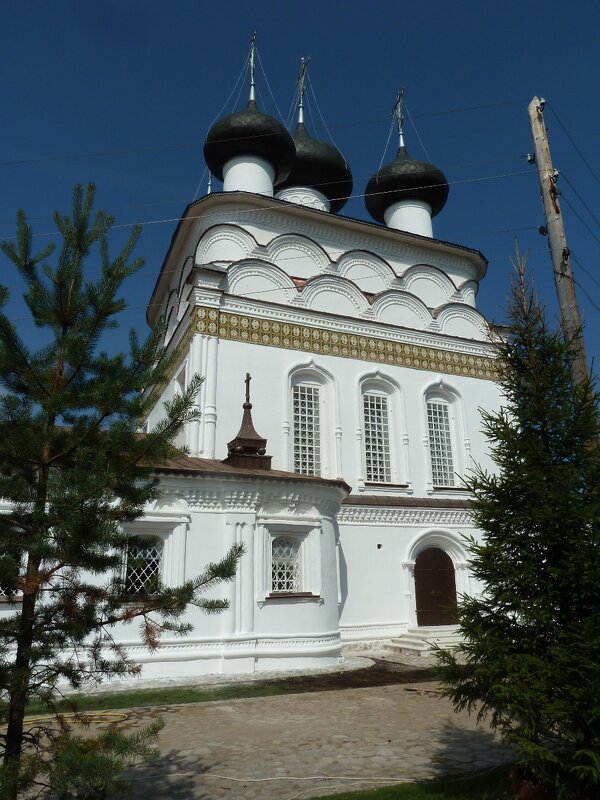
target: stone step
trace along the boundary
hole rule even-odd
[[[461,639],[456,626],[425,627],[409,629],[399,637],[393,639],[386,645],[386,649],[396,652],[405,652],[417,655],[427,654],[435,647],[442,649],[452,649],[460,643]]]

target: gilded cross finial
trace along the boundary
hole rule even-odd
[[[298,95],[298,122],[299,124],[304,122],[304,104],[305,82],[307,68],[311,57],[302,57],[300,61],[300,73],[297,81]]]
[[[251,39],[249,57],[248,59],[250,76],[250,92],[249,101],[255,101],[255,60],[256,38],[256,32],[253,32]]]
[[[397,91],[395,102],[392,112],[392,116],[397,122],[399,142],[399,148],[404,146],[403,128],[404,116],[404,100],[405,88],[403,87]]]

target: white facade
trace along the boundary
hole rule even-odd
[[[274,469],[320,476],[282,480],[257,472],[252,491],[220,487],[220,501],[212,495],[213,479],[202,472],[164,479],[165,496],[185,517],[173,539],[180,576],[223,555],[231,543],[243,539],[247,547],[225,615],[195,619],[193,636],[148,656],[135,651],[147,674],[182,674],[328,663],[340,657],[340,640],[367,645],[397,636],[418,625],[415,568],[419,553],[434,549],[450,556],[457,593],[478,590],[468,572],[462,534],[475,535],[460,478],[474,461],[492,467],[480,429],[480,408],[497,408],[500,394],[494,380],[494,351],[487,324],[474,305],[479,281],[485,274],[486,262],[478,252],[403,231],[337,216],[282,200],[237,191],[211,195],[191,205],[180,222],[151,299],[148,322],[166,318],[166,345],[179,353],[178,366],[148,421],[150,429],[161,416],[162,401],[181,390],[195,372],[205,377],[198,399],[202,419],[189,425],[182,440],[194,459],[223,459],[238,425],[245,373],[252,374],[253,424],[267,442]],[[273,568],[273,535],[301,538],[302,581],[286,597],[267,598]],[[253,480],[233,471],[227,487]],[[155,525],[151,511],[135,530]],[[343,480],[353,491],[337,511],[344,495]],[[242,504],[229,501],[238,491],[246,497]]]
[[[348,488],[342,484],[269,473],[265,471],[238,470],[200,459],[189,459],[183,469],[167,467],[161,477],[162,497],[142,519],[129,527],[132,537],[139,533],[157,535],[162,553],[160,572],[165,585],[177,585],[200,574],[208,562],[220,560],[232,545],[243,543],[245,548],[234,580],[215,589],[213,596],[229,600],[229,608],[220,614],[208,615],[191,607],[185,619],[194,626],[193,633],[183,638],[163,638],[159,649],[151,653],[137,640],[135,624],[116,629],[116,638],[128,646],[131,657],[143,666],[143,677],[174,677],[220,672],[239,672],[337,663],[342,652],[338,615],[337,549],[339,545],[335,515]],[[275,576],[272,556],[274,543],[283,540],[296,546],[297,581],[292,602],[272,584]]]

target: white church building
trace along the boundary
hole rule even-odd
[[[160,648],[151,654],[124,628],[122,638],[148,678],[337,664],[345,646],[378,647],[393,641],[410,648],[451,631],[457,595],[478,591],[468,567],[463,535],[479,535],[471,520],[461,478],[473,462],[491,466],[481,430],[479,408],[497,408],[500,401],[488,324],[476,307],[476,295],[488,263],[478,251],[434,238],[431,219],[444,208],[450,188],[441,170],[411,157],[403,143],[400,110],[398,154],[361,188],[372,223],[342,216],[353,185],[348,163],[336,148],[311,136],[303,123],[303,88],[295,134],[256,107],[252,70],[248,107],[218,120],[210,129],[204,149],[207,166],[224,187],[188,205],[177,227],[149,303],[148,323],[166,319],[166,347],[178,354],[177,365],[146,423],[149,429],[162,417],[162,403],[184,388],[194,373],[204,378],[197,402],[202,417],[188,425],[179,443],[190,451],[160,469],[162,497],[129,532],[157,535],[156,545],[139,549],[126,572],[129,592],[143,591],[152,576],[174,584],[199,573],[207,562],[219,560],[236,541],[246,545],[234,580],[217,591],[231,602],[227,611],[210,617],[190,608],[193,632],[184,639],[164,639]],[[251,403],[243,388],[247,373],[251,376]]]

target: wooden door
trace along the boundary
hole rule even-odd
[[[417,556],[414,569],[417,621],[418,626],[435,626],[456,624],[455,611],[457,602],[454,567],[451,559],[442,549],[432,547],[424,550]]]

